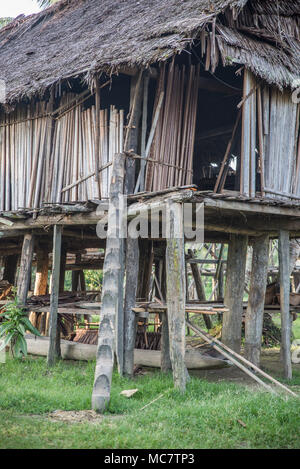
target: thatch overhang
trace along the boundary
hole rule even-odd
[[[282,88],[297,86],[300,75],[300,58],[299,26],[300,0],[290,1],[284,0],[165,0],[63,0],[41,13],[18,19],[0,30],[0,78],[5,80],[7,102],[12,102],[43,93],[51,86],[69,78],[83,77],[88,81],[97,72],[117,73],[122,67],[147,67],[154,63],[166,60],[199,41],[202,31],[206,30],[208,38],[215,38],[218,50],[224,64],[241,63],[263,79]]]

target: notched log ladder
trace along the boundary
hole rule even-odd
[[[123,315],[123,297],[120,296],[123,290],[122,266],[124,262],[123,240],[120,234],[120,221],[124,217],[119,205],[119,195],[123,194],[124,184],[124,177],[125,159],[122,154],[116,154],[114,158],[112,177],[110,191],[110,200],[108,216],[108,225],[106,251],[103,272],[102,305],[101,312],[101,320],[99,330],[94,387],[92,395],[92,408],[100,413],[104,412],[109,403],[115,350],[116,350],[119,367],[120,369],[123,357],[119,350],[123,350],[123,335],[121,334],[123,325],[120,319]],[[118,339],[116,344],[115,336],[116,335]],[[118,328],[117,333],[115,334],[116,328]]]

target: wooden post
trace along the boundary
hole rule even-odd
[[[136,320],[136,315],[133,311],[136,301],[139,265],[139,243],[138,239],[127,238],[126,247],[126,285],[125,290],[124,313],[124,374],[128,376],[133,376],[134,368],[134,349],[135,345],[137,321]]]
[[[139,258],[139,279],[137,293],[137,299],[139,300],[148,301],[149,297],[150,287],[150,283],[152,271],[153,259],[154,255],[153,250],[153,244],[151,240],[145,239],[139,239],[139,249],[140,253]]]
[[[279,234],[279,244],[278,248],[279,252],[280,285],[281,322],[281,357],[283,361],[284,371],[284,376],[287,380],[292,378],[291,351],[291,322],[289,301],[290,297],[290,264],[289,241],[289,232],[285,230],[281,230]]]
[[[260,358],[262,338],[263,320],[264,313],[265,295],[267,283],[269,252],[269,236],[267,235],[256,237],[253,245],[252,266],[249,296],[245,322],[245,357],[258,367],[260,364]]]
[[[227,269],[226,280],[225,305],[229,308],[228,312],[224,313],[223,317],[222,338],[222,342],[239,354],[240,350],[241,344],[242,315],[243,313],[243,302],[245,275],[246,259],[247,254],[248,236],[242,235],[232,235],[230,241],[228,251]]]
[[[49,258],[48,251],[40,248],[37,248],[37,264],[35,282],[34,291],[34,295],[47,295],[48,276]],[[44,332],[44,328],[41,326],[44,326],[46,321],[42,319],[49,313],[31,313],[30,318],[33,325],[38,328],[41,333]]]
[[[3,280],[4,280],[8,281],[11,285],[15,285],[17,268],[18,263],[19,255],[8,255],[10,256],[5,256],[4,261],[4,265]]]
[[[108,215],[108,225],[105,257],[103,271],[101,320],[99,329],[95,376],[92,398],[92,408],[100,413],[104,412],[109,403],[113,368],[114,364],[114,354],[116,350],[120,372],[123,365],[123,326],[124,322],[123,307],[123,271],[122,267],[124,263],[124,245],[119,228],[120,228],[120,222],[123,218],[123,213],[122,209],[119,205],[119,196],[123,193],[124,181],[124,173],[125,159],[123,154],[115,155],[113,165],[110,192],[110,201]]]
[[[185,305],[186,295],[185,270],[184,235],[183,224],[182,205],[178,203],[169,203],[170,230],[170,236],[167,240],[166,259],[167,283],[167,299],[170,349],[170,355],[172,364],[174,385],[184,393],[186,386],[187,372],[185,364],[185,336],[186,332],[185,321]]]
[[[58,308],[59,292],[60,280],[61,258],[62,229],[62,226],[59,225],[55,225],[53,235],[53,249],[52,272],[52,279],[50,301],[50,330],[49,334],[50,338],[49,343],[49,347],[47,361],[48,366],[53,366],[55,362],[55,359],[60,357],[60,341],[58,335],[58,329],[57,325],[58,319]]]
[[[26,304],[28,293],[31,277],[31,271],[33,254],[34,244],[34,235],[29,233],[24,235],[23,245],[22,249],[21,260],[18,278],[17,294],[20,304]]]
[[[161,369],[162,373],[166,373],[172,370],[172,365],[170,355],[170,349],[169,332],[168,317],[167,312],[161,314]]]
[[[63,245],[61,249],[60,268],[60,277],[59,288],[59,292],[62,293],[64,292],[65,282],[65,274],[66,266],[67,252],[65,247]]]

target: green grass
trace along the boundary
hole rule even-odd
[[[300,339],[300,317],[298,317],[292,324],[292,328],[293,338],[296,339]],[[279,327],[281,327],[281,319],[280,314],[275,314],[277,315],[273,315],[272,319],[275,324]]]
[[[173,389],[172,378],[159,373],[149,374],[130,380],[114,375],[110,409],[99,423],[79,423],[74,424],[50,421],[47,417],[47,413],[56,410],[80,410],[89,409],[94,373],[94,363],[74,362],[59,362],[51,371],[47,371],[45,359],[34,359],[30,357],[22,362],[9,360],[6,364],[0,365],[0,448],[131,448],[169,449],[176,448],[300,448],[300,432],[299,428],[300,408],[298,400],[279,397],[231,383],[222,382],[214,383],[196,378],[192,378],[188,385],[186,395],[182,395]],[[139,392],[130,399],[120,396],[122,389],[138,388]],[[167,392],[162,398],[142,411],[140,409],[163,392]],[[293,385],[300,385],[300,373],[294,378]],[[246,423],[246,429],[239,425],[238,419]]]

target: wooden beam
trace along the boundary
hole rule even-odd
[[[243,300],[245,276],[246,260],[247,255],[248,237],[241,235],[232,235],[229,242],[227,266],[226,283],[226,289],[224,303],[230,310],[223,315],[222,341],[225,344],[236,352],[239,353],[241,345],[241,336],[243,305]]]
[[[284,372],[284,376],[287,380],[292,378],[291,349],[291,326],[290,307],[289,303],[290,297],[290,263],[289,240],[289,232],[285,230],[281,230],[279,234],[279,244],[278,249],[279,255],[280,277],[280,294],[281,316],[281,357],[283,361]]]
[[[257,366],[260,366],[260,360],[262,337],[265,296],[268,273],[269,247],[269,236],[261,236],[263,237],[256,238],[253,244],[252,269],[251,273],[249,297],[245,321],[245,358]]]
[[[31,277],[31,271],[33,254],[34,244],[34,234],[25,234],[24,238],[23,243],[20,266],[17,285],[17,296],[20,303],[25,305],[27,301],[27,298],[30,285]]]
[[[60,282],[61,254],[62,234],[62,227],[55,224],[53,235],[53,254],[52,277],[50,300],[50,330],[49,334],[50,338],[49,343],[49,348],[48,352],[47,361],[48,366],[53,366],[57,358],[60,358],[60,340],[58,334],[58,327],[57,322],[58,316],[57,314],[58,308],[59,288]]]
[[[167,241],[166,258],[167,284],[167,295],[168,317],[170,345],[170,355],[172,364],[174,384],[176,388],[184,392],[186,387],[187,372],[185,364],[185,307],[186,297],[185,268],[184,237],[183,222],[182,205],[177,203],[172,203],[169,205],[170,217],[170,237]]]

